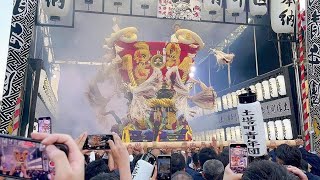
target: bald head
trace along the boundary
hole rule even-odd
[[[171,180],[193,180],[192,176],[191,176],[184,171],[179,171],[175,173],[174,173],[171,178]]]

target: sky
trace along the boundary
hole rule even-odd
[[[7,59],[8,47],[9,38],[10,30],[11,19],[13,6],[13,1],[11,0],[0,0],[0,100],[2,99],[4,79],[5,77],[5,72]]]

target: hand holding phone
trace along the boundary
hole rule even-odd
[[[235,173],[243,173],[243,171],[247,168],[248,160],[247,152],[247,148],[246,144],[230,144],[229,153],[230,169]]]
[[[38,141],[30,139],[24,138],[5,135],[0,135],[0,176],[5,176],[17,178],[30,179],[43,179],[45,180],[50,178],[54,172],[54,168],[53,164],[50,160],[44,146]],[[61,149],[64,153],[68,154],[68,148],[66,145],[58,144],[57,143],[56,148]]]
[[[84,144],[83,149],[86,150],[109,150],[110,148],[110,146],[108,142],[110,140],[114,141],[113,136],[114,135],[100,134],[98,135],[88,135],[88,136]]]
[[[83,179],[84,175],[84,160],[83,155],[79,149],[77,145],[71,136],[63,134],[53,134],[35,133],[31,133],[32,138],[39,141],[46,146],[46,152],[49,158],[54,163],[55,169],[55,175],[54,179]],[[62,151],[57,148],[54,144],[62,144],[67,147],[68,151],[67,155]]]
[[[165,155],[159,155],[157,161],[157,166],[158,180],[170,180],[171,178],[171,156]]]

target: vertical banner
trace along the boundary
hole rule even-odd
[[[243,104],[239,104],[237,108],[241,127],[244,141],[245,144],[247,144],[248,150],[248,155],[253,157],[265,155],[263,154],[267,153],[267,148],[265,139],[264,124],[262,113],[261,104],[257,101],[253,103]]]
[[[11,25],[11,29],[9,41],[9,46],[7,64],[6,72],[5,77],[3,98],[1,107],[0,118],[0,134],[6,134],[9,132],[7,130],[10,123],[12,123],[12,118],[15,111],[16,103],[19,96],[22,84],[24,79],[25,69],[27,65],[27,59],[29,55],[34,23],[37,4],[37,0],[14,0],[14,5]]]
[[[158,0],[158,8],[157,17],[160,18],[178,19],[187,20],[201,20],[201,14],[202,0],[190,0],[186,1],[168,0]]]
[[[271,18],[271,25],[274,32],[279,33],[293,33],[294,31],[295,17],[296,4],[295,6],[296,0],[271,0],[270,14]]]
[[[311,125],[314,129],[313,140],[313,147],[316,152],[320,153],[320,5],[319,1],[315,0],[308,0],[307,3],[307,32],[306,30],[307,47],[308,73],[309,91],[310,115]]]

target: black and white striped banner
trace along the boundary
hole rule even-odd
[[[24,79],[25,69],[27,65],[27,61],[29,54],[32,36],[35,19],[35,15],[37,7],[37,0],[14,0],[14,5],[11,26],[11,30],[10,34],[8,56],[7,61],[7,65],[6,69],[2,103],[0,115],[0,134],[6,134],[8,133],[7,129],[12,119],[15,110],[16,102],[20,92],[22,84]]]

